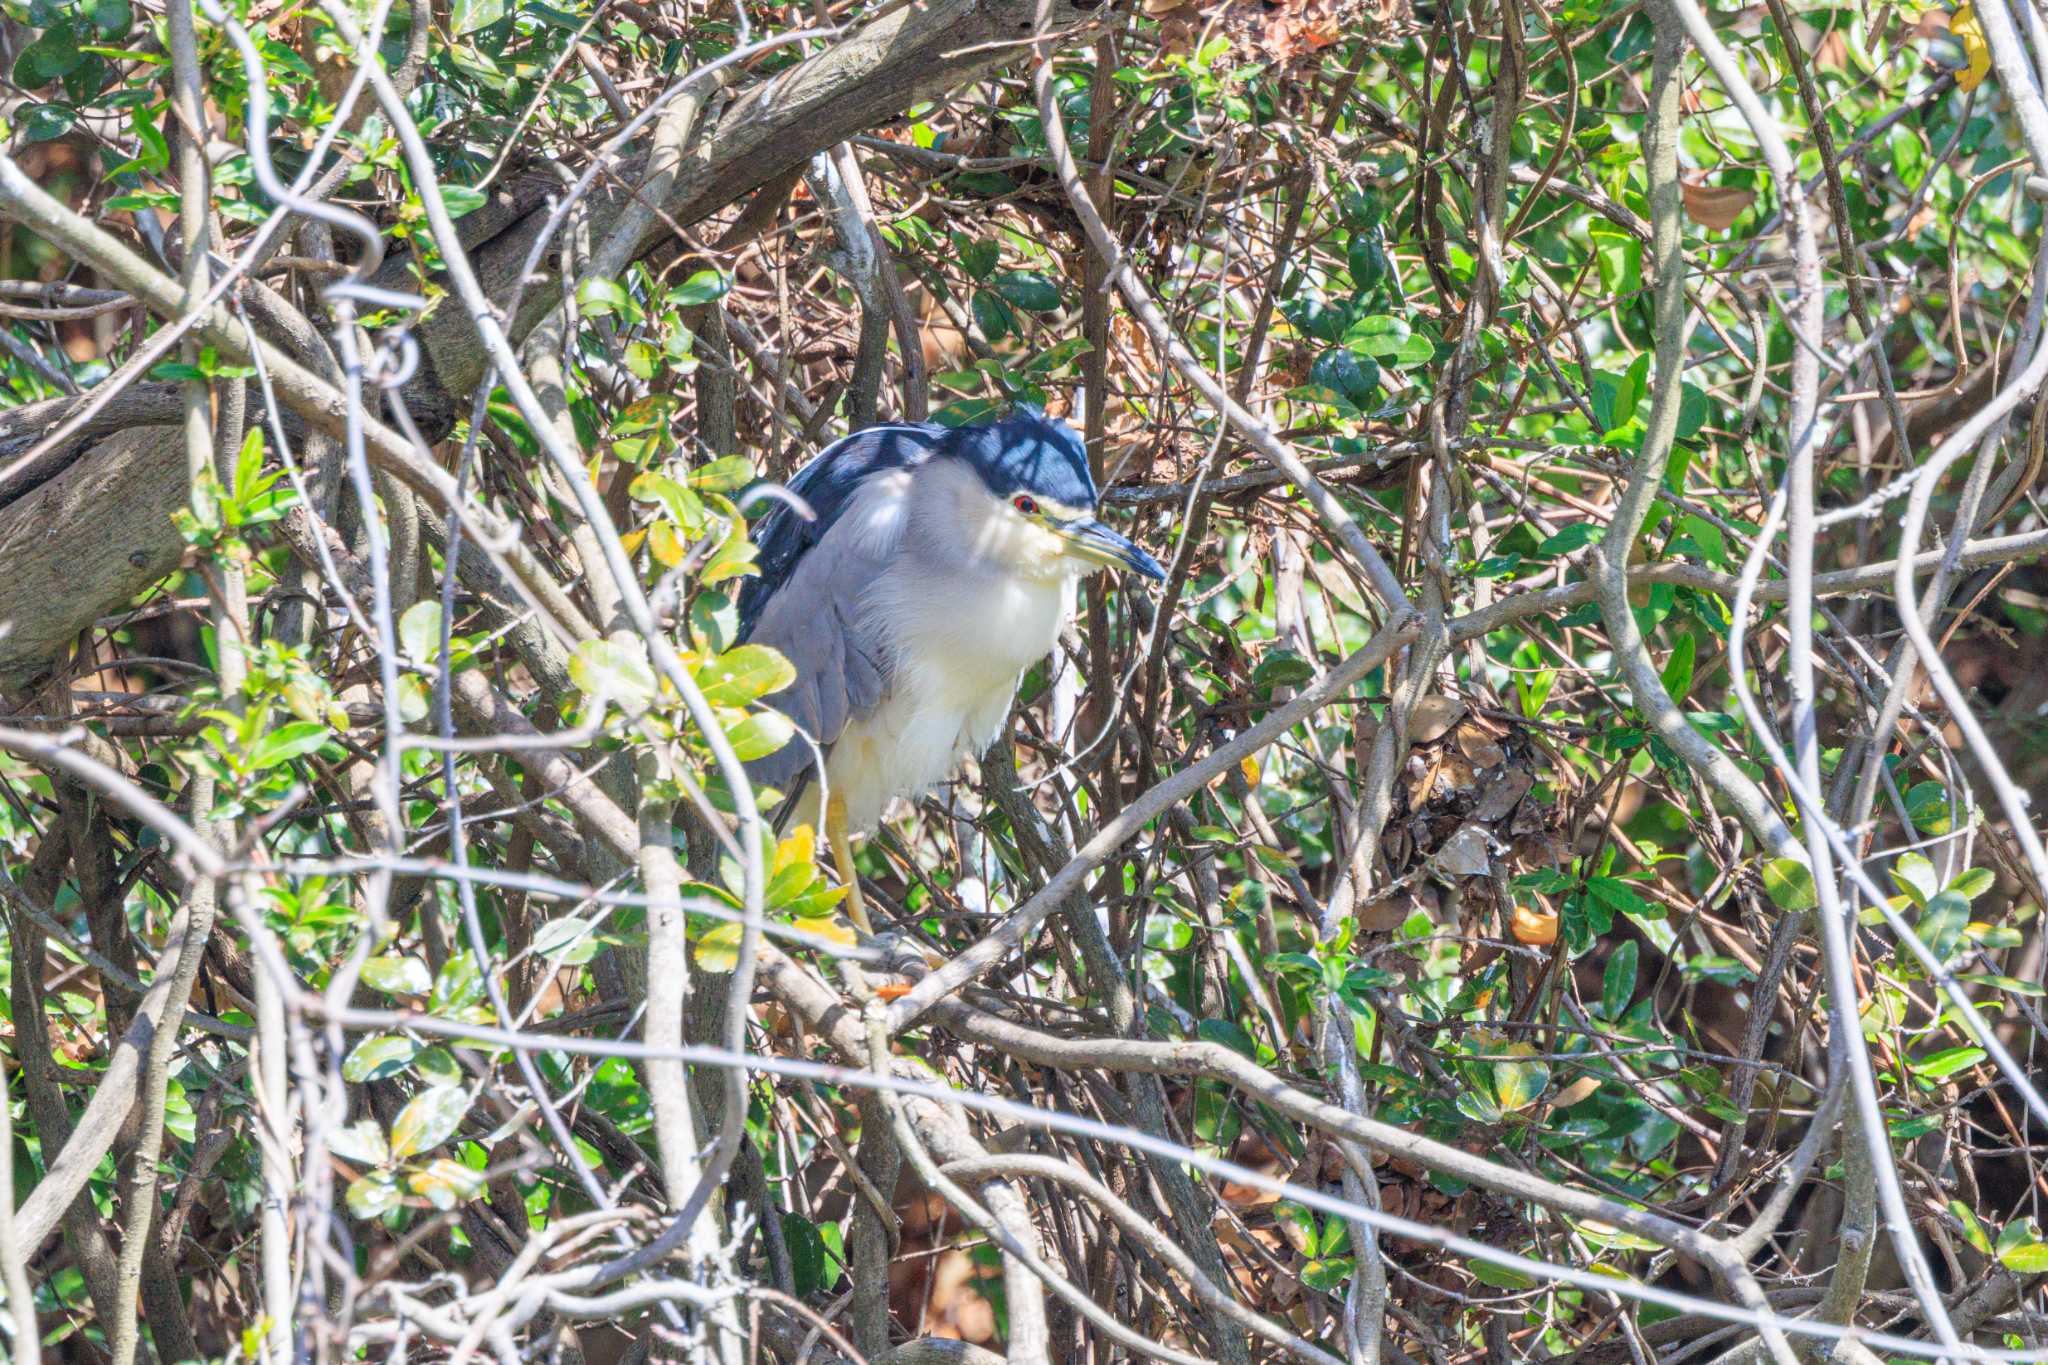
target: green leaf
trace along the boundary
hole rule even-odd
[[[1650,919],[1662,918],[1662,908],[1644,898],[1629,881],[1613,877],[1592,877],[1587,880],[1586,887],[1589,896],[1608,912],[1608,918],[1600,932],[1611,926],[1613,913],[1623,914]]]
[[[267,734],[250,750],[247,767],[252,771],[265,771],[317,750],[326,743],[330,730],[325,724],[306,721],[295,721]]]
[[[453,1054],[443,1047],[435,1046],[422,1049],[416,1057],[414,1063],[415,1072],[430,1086],[451,1086],[461,1084],[466,1076]]]
[[[1591,405],[1603,438],[1619,432],[1635,419],[1643,396],[1642,384],[1648,358],[1646,353],[1622,376],[1599,371],[1594,374],[1591,385]]]
[[[817,1226],[820,1239],[828,1255],[824,1276],[819,1286],[822,1291],[829,1292],[835,1290],[848,1264],[842,1234],[838,1224],[824,1223]]]
[[[67,106],[45,103],[35,103],[23,107],[17,116],[22,138],[29,143],[43,142],[63,136],[75,125],[77,112]]]
[[[1456,1097],[1455,1105],[1460,1113],[1477,1123],[1489,1126],[1500,1124],[1505,1116],[1491,1096],[1474,1089],[1463,1089]]]
[[[1704,391],[1689,382],[1682,382],[1676,436],[1680,440],[1688,440],[1697,435],[1704,426],[1710,413],[1709,399]]]
[[[535,934],[531,946],[533,952],[544,959],[562,965],[579,965],[595,959],[603,945],[591,923],[573,915],[547,921]]]
[[[1996,1253],[2000,1262],[2014,1272],[2028,1275],[2048,1272],[2048,1243],[2044,1243],[2040,1229],[2032,1217],[2006,1224],[1997,1241]]]
[[[1638,971],[1639,946],[1635,940],[1631,939],[1621,943],[1613,950],[1604,969],[1601,1002],[1601,1017],[1610,1022],[1620,1019],[1626,1012],[1635,991]]]
[[[251,426],[245,435],[237,455],[234,471],[233,496],[238,503],[246,504],[261,493],[263,485],[262,473],[265,445],[263,430],[260,426]]]
[[[716,269],[706,269],[694,273],[680,285],[668,293],[668,304],[678,307],[690,307],[708,303],[724,296],[731,289],[730,281]]]
[[[394,1174],[387,1171],[374,1171],[353,1181],[346,1191],[345,1200],[351,1214],[364,1221],[377,1221],[402,1205],[403,1196]]]
[[[580,643],[570,661],[569,670],[571,681],[595,703],[616,702],[627,709],[639,710],[651,703],[656,693],[656,681],[645,651],[645,642],[622,630],[607,639],[587,640]]]
[[[738,950],[743,937],[744,925],[728,921],[719,923],[708,930],[697,940],[693,955],[696,965],[705,971],[717,974],[729,973],[735,969],[738,961]]]
[[[450,17],[451,30],[458,36],[488,27],[502,20],[509,11],[509,0],[455,0]]]
[[[1642,286],[1641,262],[1643,245],[1635,238],[1603,225],[1593,227],[1589,234],[1595,253],[1602,290],[1608,295],[1627,295],[1636,293]]]
[[[754,465],[745,457],[736,455],[719,458],[689,472],[684,481],[688,487],[702,491],[717,493],[728,493],[745,488],[756,479]]]
[[[425,683],[418,674],[408,673],[400,676],[398,683],[399,704],[398,711],[401,720],[409,724],[420,722],[426,718],[430,710],[428,692]]]
[[[1965,1240],[1982,1254],[1989,1255],[1993,1253],[1993,1246],[1980,1220],[1968,1204],[1960,1200],[1950,1200],[1948,1209],[1962,1225]]]
[[[759,551],[736,524],[699,572],[699,584],[708,586],[753,571]]]
[[[1344,342],[1352,349],[1374,357],[1393,357],[1401,355],[1414,334],[1412,326],[1404,319],[1388,315],[1370,315],[1357,320],[1344,332]]]
[[[1547,1063],[1536,1060],[1502,1061],[1490,1064],[1495,1101],[1504,1113],[1520,1110],[1534,1103],[1548,1085],[1550,1073]],[[1528,1050],[1526,1044],[1516,1044],[1509,1051]]]
[[[1277,649],[1268,653],[1255,668],[1252,677],[1252,686],[1263,691],[1278,686],[1295,686],[1310,680],[1316,675],[1312,662],[1291,650]]]
[[[138,141],[137,154],[132,165],[148,174],[161,174],[169,166],[169,149],[167,140],[153,118],[140,106],[131,113],[131,127]],[[17,81],[20,68],[17,64]]]
[[[485,987],[474,955],[466,950],[452,954],[438,974],[429,1002],[429,1009],[436,1013],[450,1013],[466,1009],[482,1000],[485,994]]]
[[[488,197],[485,192],[471,187],[446,185],[439,187],[443,206],[451,218],[458,219],[485,205]]]
[[[1300,1273],[1301,1280],[1308,1287],[1327,1294],[1337,1294],[1342,1292],[1354,1273],[1355,1263],[1352,1257],[1314,1258],[1305,1264]]]
[[[795,1291],[800,1298],[808,1297],[824,1287],[827,1260],[825,1245],[817,1224],[793,1211],[785,1211],[781,1218],[783,1239],[788,1252]]]
[[[74,31],[69,23],[52,25],[45,33],[22,49],[15,62],[12,72],[13,83],[25,90],[37,89],[60,79],[72,71],[83,59]]]
[[[1948,889],[1966,900],[1973,901],[1996,885],[1996,875],[1987,868],[1971,868],[1960,873],[1951,883]]]
[[[1469,1271],[1476,1280],[1491,1287],[1512,1292],[1525,1291],[1534,1287],[1537,1282],[1526,1274],[1510,1267],[1479,1259],[1468,1259],[1465,1263]]]
[[[970,240],[959,243],[961,262],[969,277],[977,281],[983,281],[993,272],[999,260],[1000,250],[994,242]]]
[[[1604,533],[1604,528],[1588,520],[1569,524],[1547,538],[1537,547],[1536,554],[1546,556],[1561,556],[1577,550],[1600,539]]]
[[[342,1072],[345,1081],[356,1083],[385,1078],[402,1073],[410,1063],[417,1050],[417,1045],[410,1039],[396,1035],[371,1035],[355,1046],[344,1061]]]
[[[1939,891],[1938,877],[1932,863],[1917,851],[1900,854],[1890,870],[1892,880],[1916,906],[1924,908]]]
[[[1674,702],[1683,701],[1689,692],[1693,681],[1697,645],[1695,634],[1688,632],[1680,637],[1662,671],[1661,678],[1666,691]]]
[[[576,298],[579,311],[585,316],[594,317],[627,312],[632,306],[632,301],[626,290],[614,280],[594,278],[583,281],[578,288]]]
[[[1762,868],[1762,877],[1766,891],[1774,903],[1786,911],[1800,911],[1812,908],[1817,904],[1817,891],[1810,868],[1804,863],[1791,858],[1775,858],[1767,861]]]
[[[1941,782],[1929,781],[1917,784],[1907,791],[1904,802],[1907,814],[1916,828],[1922,833],[1931,836],[1941,836],[1953,832],[1955,818],[1960,813],[1952,804],[1948,790]]]
[[[1952,891],[1943,891],[1934,896],[1927,904],[1914,930],[1938,962],[1946,963],[1963,947],[1969,922],[1969,902]]]
[[[1377,230],[1353,231],[1347,245],[1347,263],[1354,289],[1360,291],[1368,290],[1380,282],[1388,274],[1388,261]]]
[[[371,1166],[380,1166],[390,1161],[389,1149],[383,1132],[374,1118],[364,1118],[334,1132],[329,1139],[329,1151],[341,1159]]]
[[[1364,408],[1379,391],[1381,381],[1378,363],[1369,355],[1341,347],[1325,351],[1312,366],[1309,377],[1310,384],[1356,407]]]
[[[1240,1024],[1228,1019],[1205,1019],[1198,1022],[1196,1031],[1199,1038],[1205,1041],[1221,1044],[1254,1061],[1258,1059],[1256,1042]]]
[[[426,1199],[437,1209],[445,1212],[478,1196],[486,1188],[483,1174],[448,1158],[439,1158],[408,1174],[407,1184],[413,1193]]]
[[[1293,1201],[1284,1200],[1275,1204],[1272,1210],[1277,1228],[1295,1250],[1306,1256],[1312,1256],[1321,1248],[1316,1217],[1306,1206]]]
[[[1987,1052],[1981,1047],[1966,1045],[1939,1050],[1913,1060],[1914,1072],[1923,1079],[1938,1080],[1974,1066],[1985,1059]]]
[[[88,0],[86,10],[93,24],[104,38],[117,39],[126,35],[132,26],[133,12],[128,0]]]
[[[997,294],[982,288],[973,294],[970,305],[974,320],[988,342],[999,342],[1015,330],[1015,317],[1008,305]]]
[[[432,989],[432,978],[425,964],[414,957],[387,955],[371,958],[365,963],[362,973],[362,981],[371,988],[387,995],[427,995]]]
[[[707,662],[696,671],[696,679],[707,700],[719,705],[742,706],[782,690],[796,680],[796,670],[778,651],[766,646],[745,643]]]
[[[455,1133],[470,1106],[468,1087],[460,1085],[443,1085],[430,1088],[415,1096],[400,1112],[392,1127],[390,1146],[393,1158],[399,1160],[431,1150],[445,1141]]]
[[[1058,311],[1061,305],[1060,293],[1057,284],[1047,276],[1033,272],[1007,272],[993,278],[991,285],[1003,298],[1016,307],[1027,312],[1046,313]]]
[[[778,751],[795,735],[794,725],[779,712],[763,711],[750,714],[727,729],[727,738],[738,758],[747,762]]]
[[[415,662],[425,665],[437,664],[440,656],[442,621],[442,608],[438,599],[428,598],[415,603],[402,614],[398,627],[399,639],[406,654]]]

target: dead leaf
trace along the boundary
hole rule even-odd
[[[1754,191],[1734,186],[1712,186],[1688,181],[1681,184],[1683,204],[1687,215],[1709,231],[1727,231],[1755,202],[1757,197]]]
[[[1563,1109],[1571,1107],[1587,1099],[1600,1087],[1600,1078],[1593,1076],[1583,1076],[1564,1087],[1551,1101],[1552,1108]]]
[[[1520,943],[1533,946],[1547,946],[1556,942],[1559,926],[1559,916],[1553,912],[1545,912],[1535,908],[1517,905],[1510,914],[1510,929],[1513,937]]]
[[[1457,699],[1433,694],[1420,699],[1412,709],[1410,721],[1410,741],[1415,744],[1431,743],[1440,738],[1465,715],[1465,704]]]
[[[1493,778],[1471,814],[1475,819],[1491,823],[1506,817],[1533,785],[1533,776],[1520,768],[1492,770],[1487,776]]]
[[[1359,932],[1376,933],[1392,932],[1404,923],[1409,913],[1412,902],[1406,897],[1397,896],[1378,899],[1361,905],[1354,914]]]
[[[1488,875],[1491,870],[1487,833],[1477,821],[1464,824],[1445,842],[1436,855],[1437,869],[1445,875],[1463,877]]]
[[[1496,767],[1505,761],[1505,752],[1499,744],[1476,725],[1468,722],[1457,727],[1454,740],[1465,759],[1476,769],[1488,769]]]

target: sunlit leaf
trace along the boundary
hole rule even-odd
[[[404,1072],[417,1050],[417,1045],[410,1039],[395,1035],[372,1035],[365,1038],[352,1049],[343,1064],[342,1075],[348,1082],[360,1082],[384,1078]]]
[[[400,1112],[392,1127],[390,1141],[392,1158],[399,1160],[431,1150],[453,1135],[468,1111],[470,1096],[467,1088],[460,1085],[443,1085],[429,1088],[414,1096]]]
[[[362,981],[373,989],[389,995],[426,995],[432,988],[432,978],[424,962],[415,957],[389,955],[370,958],[364,963]]]

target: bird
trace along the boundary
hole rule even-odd
[[[763,699],[806,735],[746,764],[750,781],[784,794],[779,823],[822,824],[846,895],[847,916],[863,933],[872,933],[852,858],[852,838],[873,831],[892,799],[918,796],[951,775],[965,755],[982,753],[1002,728],[1024,672],[1050,652],[1072,612],[1078,580],[1092,572],[1118,568],[1163,581],[1159,561],[1094,515],[1099,495],[1082,439],[1067,422],[1023,404],[994,420],[962,425],[881,422],[836,441],[797,472],[753,528],[757,571],[739,590],[737,643],[771,646],[795,668],[795,681]]]

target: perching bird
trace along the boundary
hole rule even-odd
[[[949,429],[935,424],[878,424],[834,443],[796,474],[787,487],[808,505],[814,520],[779,502],[754,529],[761,573],[745,582],[739,597],[740,638],[778,649],[797,670],[796,682],[767,700],[814,740],[825,754],[823,820],[856,925],[869,929],[852,861],[850,836],[874,829],[890,799],[919,794],[949,775],[964,756],[981,751],[1002,727],[1024,670],[1049,653],[1072,611],[1076,580],[1103,567],[1122,567],[1159,580],[1165,573],[1151,555],[1092,516],[1098,495],[1081,438],[1063,422],[1026,407],[999,421]],[[796,817],[815,826],[820,813],[812,747],[800,735],[779,751],[747,765],[752,779],[797,798]]]

